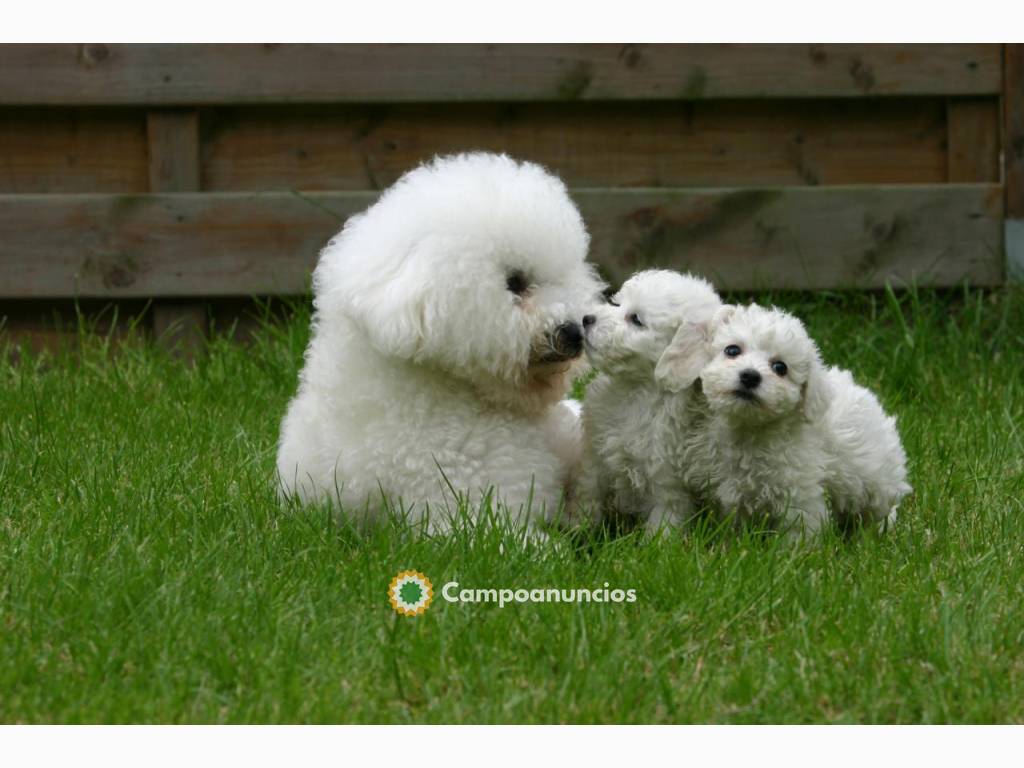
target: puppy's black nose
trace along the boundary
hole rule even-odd
[[[754,389],[758,387],[762,380],[761,374],[755,370],[751,369],[746,369],[740,372],[739,377],[740,382],[745,389]]]
[[[554,334],[554,345],[557,351],[566,358],[576,357],[582,350],[583,337],[580,326],[574,322],[568,322],[561,325],[556,328]]]
[[[596,321],[596,316],[591,314],[583,316],[582,321],[583,327],[586,328],[592,326]]]

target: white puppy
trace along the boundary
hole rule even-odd
[[[568,474],[581,449],[577,414],[562,400],[577,369],[583,342],[579,321],[602,287],[585,259],[589,239],[579,213],[561,182],[538,166],[491,154],[469,154],[438,159],[405,175],[367,211],[350,219],[323,251],[314,276],[316,317],[299,388],[282,425],[277,464],[283,492],[305,500],[329,498],[351,511],[367,510],[371,518],[380,510],[382,497],[403,508],[414,523],[428,514],[431,530],[445,530],[461,496],[473,511],[487,495],[514,515],[551,516],[559,508]]]
[[[669,374],[679,386],[691,386],[698,377],[708,414],[699,434],[687,443],[680,468],[691,487],[706,487],[726,514],[744,518],[770,518],[792,537],[816,534],[829,518],[825,495],[832,496],[833,511],[842,523],[857,520],[882,524],[893,519],[897,505],[910,488],[906,481],[905,457],[893,419],[885,414],[874,395],[855,384],[848,372],[823,366],[817,348],[798,319],[782,311],[753,305],[745,307],[725,306],[716,312],[703,339],[689,335],[676,346],[675,364]]]
[[[698,278],[664,270],[651,270],[638,273],[626,282],[610,302],[583,318],[586,354],[601,374],[588,386],[584,406],[585,456],[576,507],[593,516],[614,510],[643,521],[651,534],[682,526],[689,520],[694,508],[683,478],[676,469],[682,444],[691,427],[692,411],[688,393],[663,376],[668,360],[662,358],[674,338],[699,334],[698,328],[705,326],[722,302],[709,283]]]

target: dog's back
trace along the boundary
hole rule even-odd
[[[900,502],[912,489],[907,481],[906,458],[894,418],[886,414],[877,398],[872,392],[856,383],[849,371],[833,367],[826,372],[833,396],[822,422],[828,456],[826,467],[827,484],[834,513],[841,522],[888,523],[895,522],[896,510]]]

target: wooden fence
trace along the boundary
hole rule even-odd
[[[404,171],[436,153],[473,149],[499,150],[543,163],[559,173],[572,189],[593,234],[593,256],[612,282],[652,263],[697,270],[725,289],[878,287],[887,283],[999,285],[1018,263],[1024,236],[1024,53],[1012,45],[85,45],[0,45],[0,312],[72,298],[110,300],[153,299],[156,330],[184,320],[201,329],[207,302],[226,297],[296,294],[305,291],[318,250],[348,215],[365,207]]]

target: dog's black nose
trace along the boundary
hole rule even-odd
[[[577,356],[582,350],[583,337],[580,326],[574,322],[568,322],[561,325],[556,328],[554,334],[554,345],[557,351],[564,357],[569,358]]]
[[[751,369],[746,369],[740,372],[739,377],[740,382],[745,389],[754,389],[758,387],[762,380],[761,374],[755,370]]]
[[[591,314],[587,314],[582,319],[582,324],[584,328],[592,326],[596,321],[596,316]]]

